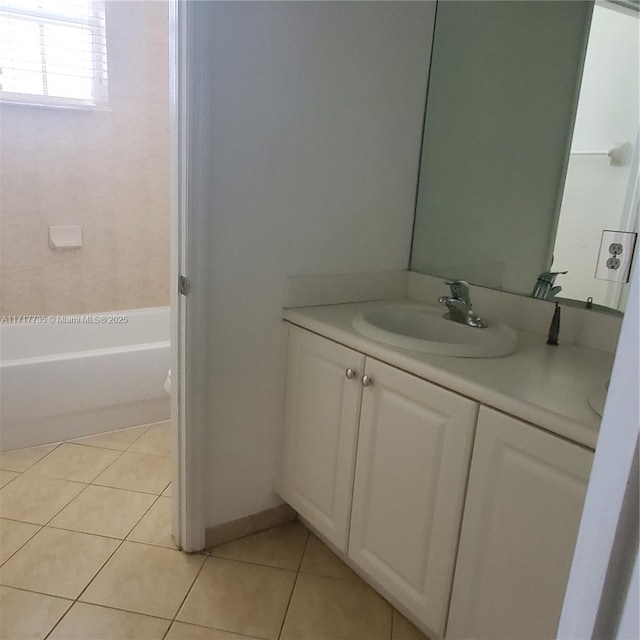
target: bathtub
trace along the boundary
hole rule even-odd
[[[168,307],[163,307],[72,316],[5,316],[0,325],[0,449],[10,449],[60,441],[122,428],[169,419],[169,399],[163,388],[170,364],[170,315]]]

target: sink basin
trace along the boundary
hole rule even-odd
[[[360,334],[377,341],[405,349],[438,355],[473,358],[498,357],[514,353],[517,349],[517,335],[512,329],[505,325],[488,322],[489,326],[481,329],[468,326],[443,318],[443,308],[424,305],[392,305],[386,304],[369,308],[358,314],[353,320],[352,325]]]

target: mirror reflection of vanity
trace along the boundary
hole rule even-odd
[[[530,296],[541,273],[569,271],[535,297],[570,299],[623,311],[628,285],[595,278],[603,230],[638,231],[638,15],[632,0],[597,3],[582,1],[487,2],[439,2],[437,10],[429,82],[411,262],[411,270]]]

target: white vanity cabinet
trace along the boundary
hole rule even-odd
[[[475,402],[373,359],[367,358],[365,372],[370,382],[363,392],[348,554],[355,562],[439,636],[444,634],[460,524],[478,406]]]
[[[563,601],[593,456],[592,450],[488,407],[478,402],[296,326],[290,325],[284,443],[279,493],[321,534],[345,554],[384,594],[396,600],[431,634],[450,639],[505,640],[554,638]]]
[[[319,336],[292,326],[289,331],[289,355],[282,468],[279,494],[311,524],[435,632],[444,633],[478,403],[375,360],[358,353]]]
[[[447,634],[447,638],[499,640],[555,638],[581,516],[593,455],[591,451],[523,422],[488,408],[481,406],[473,455],[454,582]]]
[[[281,496],[321,533],[341,550],[346,552],[356,450],[356,443],[362,391],[361,381],[366,357],[352,350],[309,332],[290,326],[289,331],[289,342],[283,454],[279,491]]]

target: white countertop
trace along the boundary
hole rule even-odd
[[[517,330],[519,345],[516,354],[498,358],[460,358],[425,354],[389,346],[363,336],[350,326],[353,318],[361,309],[382,304],[375,302],[308,307],[284,310],[283,317],[286,321],[326,337],[360,352],[531,423],[595,450],[600,422],[600,417],[588,406],[587,397],[590,392],[609,378],[614,358],[613,354],[578,345],[562,345],[562,326],[559,346],[546,345],[546,337],[532,332]],[[404,299],[383,304],[408,304],[416,301]]]

